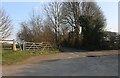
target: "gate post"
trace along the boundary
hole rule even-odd
[[[16,48],[16,42],[14,38],[13,41],[13,51],[14,51],[18,50]]]
[[[23,39],[23,50],[25,50],[25,41]]]

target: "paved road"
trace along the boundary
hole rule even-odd
[[[85,50],[73,48],[63,47],[61,47],[61,50],[65,52],[85,52]]]
[[[7,69],[3,68],[3,75],[12,76],[117,76],[118,74],[118,56],[116,55],[110,55],[106,56],[92,57],[83,57],[71,58],[61,59],[57,59],[45,61],[39,62],[28,64],[21,66],[16,67],[9,69]]]

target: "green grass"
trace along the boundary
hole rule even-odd
[[[18,51],[14,52],[11,50],[3,50],[2,53],[2,65],[7,65],[16,64],[14,63],[22,61],[32,56],[42,55],[43,53],[43,55],[47,54],[51,54],[59,52],[59,50],[55,49],[54,50],[50,50],[36,51]]]
[[[2,44],[2,48],[6,50],[12,50],[12,44]]]

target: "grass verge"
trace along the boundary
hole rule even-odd
[[[60,51],[56,49],[53,50],[49,50],[37,51],[17,51],[13,52],[12,50],[3,50],[2,53],[2,65],[7,65],[16,64],[14,63],[22,61],[32,56],[42,55],[49,54],[57,53]]]

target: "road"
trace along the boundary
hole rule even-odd
[[[77,52],[74,53],[60,53],[55,55],[43,56],[42,58],[38,56],[39,57],[33,57],[37,59],[33,59],[29,60],[29,62],[24,64],[18,65],[20,64],[13,66],[6,66],[8,67],[3,66],[3,76],[117,76],[118,74],[118,55],[116,54],[105,55],[105,54],[101,56],[100,54],[98,51],[98,53],[100,56],[94,57],[90,55],[90,57],[85,57],[81,56],[81,54]],[[45,60],[40,61],[38,60],[43,59]],[[46,60],[49,59],[51,60]],[[93,54],[92,52],[91,54]],[[36,62],[34,61],[36,60]]]

